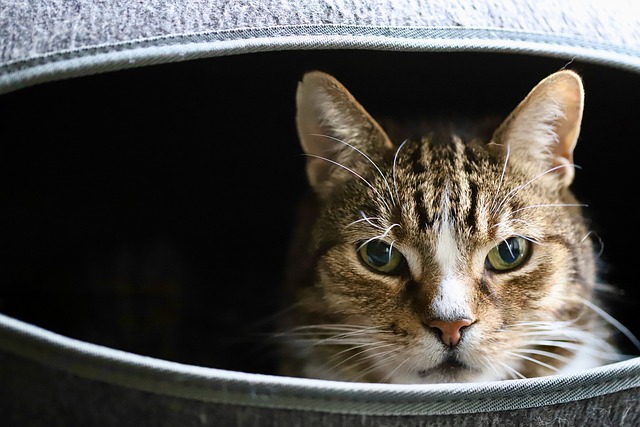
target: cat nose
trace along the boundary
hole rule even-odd
[[[440,331],[440,337],[442,342],[449,347],[453,347],[457,345],[461,338],[461,332],[463,328],[470,326],[473,322],[468,319],[460,319],[452,321],[438,320],[433,320],[428,323],[428,326],[432,328]]]

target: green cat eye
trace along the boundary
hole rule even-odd
[[[501,272],[511,270],[519,266],[526,260],[530,250],[530,244],[525,238],[515,236],[507,239],[490,250],[486,259],[487,265],[493,270]]]
[[[392,274],[398,271],[405,264],[405,259],[401,252],[394,248],[389,244],[381,240],[371,240],[359,246],[358,253],[364,263],[371,268],[381,273]]]

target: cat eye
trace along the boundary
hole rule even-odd
[[[364,263],[371,268],[379,272],[387,274],[392,274],[398,271],[404,264],[406,262],[404,257],[401,252],[394,248],[389,244],[381,240],[371,240],[359,246],[358,253]]]
[[[487,266],[492,270],[501,272],[511,270],[522,264],[528,257],[530,250],[530,243],[525,238],[515,236],[507,239],[490,250],[486,259]]]

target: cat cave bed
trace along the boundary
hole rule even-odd
[[[620,346],[630,355],[626,360],[571,375],[467,384],[395,385],[312,380],[275,375],[269,332],[278,302],[284,262],[297,203],[307,186],[294,124],[296,84],[306,71],[317,69],[336,75],[373,114],[454,111],[464,114],[487,110],[506,113],[543,77],[566,66],[584,76],[586,99],[574,190],[587,204],[595,242],[600,243],[602,279],[619,289],[607,302],[609,311],[635,335],[640,335],[634,242],[637,150],[632,139],[640,132],[635,105],[640,92],[640,10],[633,1],[584,1],[561,5],[550,1],[483,2],[461,5],[448,2],[211,2],[187,3],[174,1],[102,3],[6,2],[0,7],[0,113],[5,130],[2,145],[3,278],[0,295],[0,425],[35,425],[217,425],[640,425],[640,360],[637,349],[620,333]]]

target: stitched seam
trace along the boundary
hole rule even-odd
[[[524,409],[543,406],[569,403],[633,389],[639,386],[628,386],[604,393],[594,393],[578,398],[569,399],[557,390],[534,393],[513,394],[508,396],[495,396],[469,399],[462,396],[458,399],[442,399],[418,401],[420,396],[416,395],[411,402],[402,402],[403,395],[394,395],[392,400],[370,399],[357,400],[341,395],[337,397],[300,395],[276,392],[271,395],[264,393],[251,393],[247,390],[216,390],[221,396],[186,396],[182,393],[168,394],[173,397],[199,400],[222,404],[228,404],[267,408],[277,408],[303,411],[311,409],[317,412],[396,415],[431,414],[474,413],[488,411],[499,411]],[[577,388],[565,389],[565,393],[573,393],[597,387],[612,381],[596,381],[589,387],[584,386]],[[212,391],[205,386],[183,385],[181,390],[198,392],[204,390]],[[519,403],[515,400],[541,397],[554,393],[554,399],[545,398],[540,401]],[[153,387],[136,389],[157,394],[167,395],[167,393],[154,392]],[[484,408],[486,402],[501,402]],[[167,389],[171,390],[172,384],[167,384]],[[432,407],[439,404],[439,408]]]
[[[310,37],[351,37],[355,39],[376,39],[416,41],[436,41],[459,40],[532,42],[537,44],[594,49],[628,55],[634,55],[633,49],[606,44],[602,42],[589,39],[577,39],[570,36],[512,30],[499,28],[429,27],[421,27],[329,26],[281,26],[254,28],[240,28],[208,32],[168,35],[105,44],[47,53],[29,58],[10,61],[0,65],[0,71],[13,72],[39,65],[98,54],[131,50],[152,47],[160,48],[188,43],[209,43],[235,41],[244,41],[273,38],[288,39]],[[317,30],[291,34],[268,33],[272,31],[282,31],[315,27]],[[382,30],[398,34],[364,34],[352,32],[358,28],[371,31]],[[455,37],[424,37],[437,35],[439,33],[457,33]],[[244,37],[235,37],[231,35],[246,32],[253,33]],[[323,29],[344,30],[327,33],[318,30]],[[406,32],[418,33],[409,37]],[[499,35],[509,35],[500,39]]]
[[[569,401],[580,400],[614,392],[640,387],[633,375],[622,374],[611,378],[601,379],[582,385],[569,388],[568,384],[559,385],[549,389],[542,389],[536,392],[523,392],[511,391],[499,396],[481,397],[469,397],[468,392],[456,398],[448,399],[439,398],[423,401],[422,404],[462,404],[479,403],[498,400],[511,402],[516,399],[523,398],[537,398],[552,394],[556,396],[571,392],[573,395],[577,391],[586,392],[602,386],[617,386],[615,390],[604,393],[597,393]],[[169,392],[176,387],[187,392],[193,391],[199,395],[204,392],[204,396],[200,396],[197,400],[217,400],[214,398],[208,399],[206,394],[211,393],[231,394],[241,396],[238,400],[225,398],[221,399],[227,402],[242,402],[248,405],[254,405],[258,402],[246,398],[249,392],[248,388],[240,387],[227,383],[224,388],[218,388],[214,389],[210,386],[168,382],[159,380],[155,377],[139,373],[133,374],[122,371],[118,372],[123,381],[111,381],[107,379],[102,379],[100,375],[91,375],[84,377],[71,369],[61,368],[82,378],[92,378],[96,380],[113,384],[119,384],[138,389],[157,393],[158,383],[162,384]],[[261,390],[253,390],[251,395],[255,398],[265,398],[276,402],[266,402],[261,405],[270,407],[277,406],[277,401],[282,399],[300,402],[315,401],[340,403],[342,405],[351,403],[360,405],[399,404],[398,399],[413,398],[410,402],[404,401],[405,405],[413,406],[420,405],[420,395],[419,391],[409,396],[403,395],[401,391],[389,391],[389,396],[395,399],[391,402],[375,397],[359,400],[343,395],[352,392],[339,390],[335,391],[339,397],[335,398],[328,396],[318,396],[305,390],[278,390],[270,394]],[[169,393],[176,397],[185,397],[180,393]],[[372,391],[365,391],[367,396],[371,395]],[[116,372],[110,372],[108,376],[113,376]],[[332,390],[323,390],[328,393]]]

